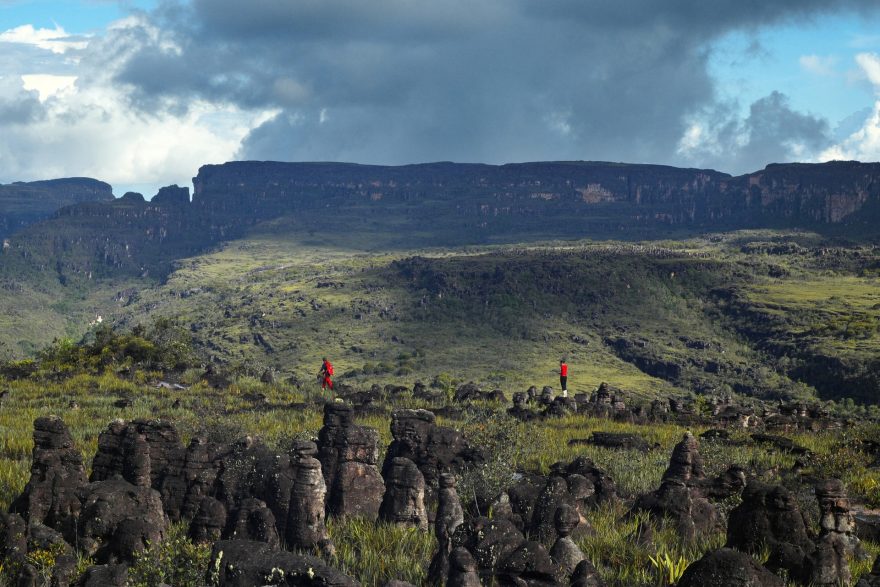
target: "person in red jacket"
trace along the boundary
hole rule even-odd
[[[331,391],[333,388],[333,383],[331,377],[333,374],[333,366],[325,356],[322,360],[322,364],[321,368],[319,372],[319,376],[322,381],[322,391],[329,387]]]
[[[568,366],[563,358],[560,362],[560,367],[559,371],[560,379],[560,385],[562,389],[562,396],[567,398],[567,386],[568,370]]]

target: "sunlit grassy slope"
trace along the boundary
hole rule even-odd
[[[188,326],[206,358],[222,361],[257,375],[267,368],[310,383],[323,355],[332,359],[341,378],[349,383],[372,382],[404,384],[435,379],[469,381],[509,391],[556,383],[554,370],[562,356],[571,364],[571,390],[589,392],[603,380],[637,395],[654,395],[677,391],[739,391],[763,394],[811,394],[810,386],[792,380],[769,348],[751,335],[768,325],[759,312],[801,314],[804,306],[832,308],[837,318],[866,324],[862,339],[842,339],[838,328],[817,333],[817,346],[841,353],[876,339],[875,276],[859,277],[872,258],[842,262],[832,271],[809,253],[782,255],[743,253],[741,244],[768,236],[741,234],[686,241],[637,244],[576,242],[412,250],[371,250],[363,235],[307,235],[295,238],[270,234],[232,242],[214,252],[181,261],[164,285],[142,290],[135,302],[114,312],[113,319],[124,328],[161,314]],[[723,302],[729,289],[751,305],[746,313]],[[797,337],[802,327],[786,318],[793,327],[785,334]]]

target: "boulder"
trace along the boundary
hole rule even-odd
[[[446,587],[482,587],[475,560],[469,551],[461,546],[452,550],[450,557],[449,573],[446,583]]]
[[[585,558],[584,554],[571,538],[571,534],[580,522],[580,517],[577,511],[566,503],[557,508],[554,521],[556,532],[558,536],[549,553],[557,567],[556,578],[559,583],[567,582],[577,567]]]
[[[426,531],[428,527],[428,518],[425,506],[425,480],[420,470],[410,459],[402,457],[395,457],[392,461],[385,478],[386,489],[379,512],[379,519],[387,522],[414,526]]]
[[[209,574],[217,587],[253,587],[259,585],[272,585],[292,587],[355,587],[359,585],[357,581],[330,566],[320,559],[312,556],[275,549],[266,543],[243,540],[222,540],[214,544],[209,565]]]
[[[722,548],[706,555],[702,558],[688,566],[678,583],[676,587],[784,587],[784,582],[778,577],[763,567],[751,556],[743,552],[729,548]]]
[[[281,542],[277,531],[275,519],[273,514],[263,501],[254,498],[250,498],[242,501],[236,510],[230,513],[223,534],[223,539],[243,539],[264,542],[275,548],[280,547]]]
[[[751,554],[758,554],[769,548],[771,557],[766,566],[772,570],[783,569],[794,579],[806,583],[810,578],[808,555],[816,548],[807,531],[808,526],[793,495],[782,486],[771,486],[752,479],[743,491],[741,504],[732,510],[729,515],[726,546]]]
[[[162,540],[169,521],[163,510],[160,496],[157,491],[148,487],[136,486],[120,479],[113,479],[90,484],[81,490],[82,512],[77,530],[79,547],[99,563],[133,562],[133,554],[142,550],[150,543],[156,543]]]

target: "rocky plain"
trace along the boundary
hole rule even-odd
[[[521,470],[497,493],[478,491],[473,484],[463,496],[458,487],[461,476],[481,472],[492,455],[454,428],[438,424],[438,415],[425,409],[393,408],[387,421],[392,441],[382,448],[378,430],[355,423],[355,413],[379,409],[385,397],[404,394],[427,399],[436,392],[418,384],[415,389],[342,389],[334,401],[324,401],[322,425],[315,438],[298,438],[284,451],[274,450],[250,434],[223,444],[196,435],[186,443],[171,421],[154,419],[114,420],[100,433],[89,471],[62,417],[42,416],[33,423],[33,455],[29,482],[0,519],[0,558],[8,585],[119,586],[129,585],[128,569],[152,546],[166,539],[174,525],[185,530],[187,540],[211,550],[200,584],[245,587],[260,585],[357,585],[362,583],[338,565],[337,544],[327,529],[331,521],[357,518],[372,526],[392,525],[435,537],[430,561],[422,571],[424,585],[564,585],[593,586],[626,584],[596,570],[609,562],[592,559],[581,547],[584,538],[599,531],[590,523],[593,513],[611,503],[633,530],[625,539],[653,550],[659,528],[673,531],[682,545],[702,544],[704,554],[678,571],[657,562],[653,583],[695,587],[802,585],[854,585],[852,565],[861,567],[858,587],[880,585],[880,561],[865,573],[871,553],[863,546],[880,539],[880,517],[853,505],[841,479],[815,477],[809,467],[810,451],[792,441],[785,433],[839,431],[857,423],[803,403],[740,402],[733,398],[714,398],[707,412],[685,399],[628,405],[625,393],[602,385],[592,393],[563,397],[548,387],[515,393],[507,409],[502,391],[484,392],[474,385],[460,387],[453,404],[437,411],[447,417],[490,403],[518,422],[554,422],[578,414],[604,422],[646,427],[660,423],[705,430],[697,436],[687,430],[673,447],[658,487],[636,496],[619,491],[613,477],[586,456],[551,464],[546,474]],[[790,470],[762,470],[753,463],[732,463],[715,475],[707,473],[700,450],[704,445],[767,444],[796,458]],[[595,431],[589,437],[570,440],[572,446],[592,445],[615,451],[657,452],[640,433]],[[52,568],[42,568],[38,554],[52,552]],[[880,460],[880,445],[867,443],[862,448]],[[401,586],[410,583],[392,578],[383,584]]]

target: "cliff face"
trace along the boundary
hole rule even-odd
[[[89,201],[108,201],[113,199],[112,189],[109,184],[89,178],[68,178],[54,180],[30,182],[18,182],[6,185],[0,185],[0,239],[5,238],[27,226],[46,218],[62,207]]]
[[[58,210],[52,219],[17,234],[4,247],[4,255],[35,261],[44,268],[54,267],[61,276],[106,274],[163,275],[174,260],[197,252],[218,242],[239,237],[257,228],[284,234],[328,231],[361,236],[364,242],[391,246],[454,245],[561,238],[647,239],[687,233],[763,227],[796,227],[822,229],[844,225],[847,231],[876,235],[880,214],[880,165],[853,162],[771,165],[757,173],[736,177],[710,170],[682,169],[667,166],[582,162],[561,162],[491,165],[440,163],[391,167],[327,163],[237,162],[202,167],[194,181],[195,191],[191,202],[186,188],[166,187],[149,203],[135,196],[108,202],[80,203]],[[108,197],[110,187],[94,180],[60,180],[17,185],[19,190],[53,190],[84,199]]]
[[[710,170],[682,169],[664,166],[582,162],[532,163],[497,166],[444,163],[390,167],[324,163],[237,162],[202,167],[194,180],[193,208],[214,218],[221,226],[233,218],[254,222],[287,215],[316,214],[326,210],[339,218],[356,209],[361,218],[401,214],[412,222],[427,222],[435,229],[479,229],[492,235],[515,229],[558,231],[560,235],[605,236],[612,234],[650,232],[667,228],[721,229],[767,226],[811,226],[862,221],[857,212],[877,206],[880,189],[880,165],[853,162],[771,165],[761,172],[736,177]]]

